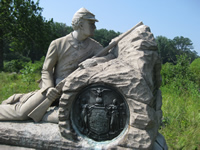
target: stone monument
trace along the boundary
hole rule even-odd
[[[88,148],[91,148],[90,144],[104,149],[116,147],[135,149],[167,149],[167,148],[164,138],[158,132],[162,115],[162,109],[161,111],[162,101],[161,92],[159,88],[161,84],[161,74],[160,76],[161,64],[157,51],[157,45],[149,27],[144,25],[140,25],[126,36],[120,40],[116,47],[115,47],[110,51],[115,54],[116,58],[107,62],[101,63],[96,66],[80,70],[71,74],[67,79],[63,88],[63,94],[60,100],[59,111],[59,127],[62,135],[67,139],[73,137],[72,129],[80,139],[78,140],[88,143]]]
[[[161,74],[160,76],[161,64],[157,51],[157,45],[153,35],[148,26],[139,23],[132,30],[113,39],[111,43],[104,53],[98,54],[99,56],[112,54],[116,57],[107,61],[97,61],[97,57],[90,58],[90,62],[97,62],[95,64],[80,68],[73,72],[63,80],[62,89],[62,94],[59,100],[59,107],[58,124],[47,123],[17,122],[0,122],[0,143],[15,145],[40,149],[124,149],[147,150],[168,150],[164,137],[158,131],[162,116],[162,99],[161,92],[159,88],[161,84]],[[22,125],[26,127],[26,131],[23,131]],[[110,47],[113,47],[110,51]]]

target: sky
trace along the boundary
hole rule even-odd
[[[42,16],[47,20],[53,19],[56,22],[64,23],[69,26],[71,26],[71,21],[73,16],[76,11],[83,7],[87,9],[94,14],[99,21],[96,23],[97,29],[102,29],[113,30],[116,32],[125,32],[135,26],[138,22],[142,21],[146,25],[150,27],[151,31],[155,37],[160,35],[172,39],[177,36],[181,36],[189,38],[192,42],[195,51],[200,55],[200,0],[40,0],[39,6],[43,8]]]

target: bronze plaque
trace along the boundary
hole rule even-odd
[[[96,141],[103,141],[110,140],[118,136],[123,130],[124,129],[127,122],[128,117],[128,108],[125,100],[121,94],[114,88],[110,86],[98,84],[99,85],[91,85],[87,87],[80,91],[73,104],[72,108],[72,118],[71,116],[73,126],[77,129],[80,134]]]

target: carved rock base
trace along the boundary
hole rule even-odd
[[[80,148],[80,145],[76,143],[76,145],[73,141],[69,141],[63,138],[61,135],[57,124],[47,123],[34,123],[30,121],[22,122],[0,122],[0,144],[4,144],[11,145],[26,147],[45,150],[46,149],[75,149]]]
[[[109,144],[108,142],[109,147],[106,147],[106,144],[102,147],[103,144],[95,145],[90,145],[90,143],[88,143],[82,140],[76,141],[67,140],[61,136],[58,125],[57,124],[47,123],[34,123],[30,121],[23,122],[19,121],[21,122],[0,122],[0,144],[19,146],[24,147],[36,149],[49,150],[58,150],[60,149],[65,150],[71,149],[69,150],[78,149],[112,149],[112,148],[120,150],[121,149],[129,149],[129,143],[119,146],[117,146],[117,143],[113,143]],[[158,134],[156,141],[159,141],[164,146],[166,146],[165,140],[161,134]],[[154,150],[162,150],[161,146],[155,142],[152,148]]]

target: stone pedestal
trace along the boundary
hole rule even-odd
[[[34,150],[32,149],[52,150],[56,150],[63,149],[61,150],[86,149],[93,149],[96,147],[93,145],[91,145],[85,142],[85,143],[81,141],[77,142],[73,142],[73,140],[67,140],[61,136],[58,125],[57,124],[47,123],[35,123],[31,121],[27,121],[21,122],[22,121],[18,122],[0,122],[0,149],[9,150],[19,149],[20,150],[27,149]],[[159,134],[158,141],[160,138],[161,142],[161,143],[166,144],[163,140],[164,139],[161,134],[160,136]],[[159,145],[155,143],[154,148],[155,146],[155,150],[160,149],[160,145]],[[116,149],[125,149],[119,146],[115,146]],[[99,147],[100,149],[100,145],[96,145],[97,150]]]
[[[56,149],[54,150],[61,149],[77,149],[81,147],[80,144],[67,140],[61,136],[59,129],[58,124],[46,123],[35,123],[31,121],[20,121],[18,122],[0,122],[0,144],[2,144],[18,146],[30,148],[47,150],[52,149]]]

